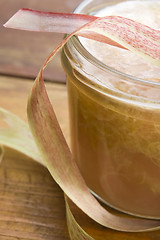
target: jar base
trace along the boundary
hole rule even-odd
[[[141,218],[144,219],[159,220],[160,220],[160,216],[148,216],[141,214],[130,212],[126,210],[121,209],[115,206],[114,206],[106,201],[95,193],[95,192],[90,189],[89,189],[93,196],[103,205],[104,205],[104,207],[109,209],[112,212],[118,213],[124,215],[122,214],[129,215],[135,217]]]

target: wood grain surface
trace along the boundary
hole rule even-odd
[[[22,155],[15,155],[15,153],[7,150],[5,157],[0,165],[0,240],[65,240],[69,239],[66,223],[65,213],[65,209],[63,193],[50,175],[47,169]],[[34,82],[26,79],[9,78],[11,77],[0,76],[0,106],[16,114],[26,121],[27,120],[26,113],[27,98],[33,83]],[[67,99],[66,86],[61,84],[56,84],[46,83],[49,95],[66,138],[69,139],[68,128],[68,114]],[[0,126],[3,124],[0,120]]]
[[[6,155],[1,164],[0,169],[0,240],[8,240],[6,239],[14,240],[25,240],[23,239],[32,240],[68,240],[68,233],[66,224],[65,209],[63,193],[50,175],[47,169],[29,159],[27,159],[22,155],[14,156],[13,152],[10,156]]]
[[[73,0],[75,1],[67,0],[47,0],[43,1],[37,0],[1,0],[0,3],[0,67],[0,72],[1,74],[18,76],[31,78],[35,78],[42,64],[49,54],[58,44],[62,40],[63,36],[62,34],[46,33],[37,33],[33,32],[21,31],[10,29],[4,29],[3,25],[15,12],[24,7],[29,8],[46,11],[65,12],[72,12],[75,8],[82,0]],[[54,64],[50,64],[46,73],[45,74],[45,78],[52,81],[61,82],[65,82],[65,77],[60,65],[60,58],[59,53],[55,59]]]

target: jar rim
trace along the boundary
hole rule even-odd
[[[123,72],[116,69],[107,65],[94,56],[84,47],[79,39],[79,37],[75,36],[71,38],[70,41],[72,44],[85,59],[93,64],[94,64],[105,71],[109,71],[122,77],[124,78],[122,79],[127,79],[127,81],[129,81],[141,84],[147,86],[151,86],[160,87],[160,82],[155,82],[150,80],[146,80],[142,78],[136,77]],[[93,0],[83,0],[77,7],[74,11],[74,13],[85,14],[84,10],[88,5],[89,4],[93,2]]]

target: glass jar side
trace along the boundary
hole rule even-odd
[[[146,82],[124,74],[108,67],[104,66],[83,50],[83,47],[77,39],[71,39],[63,49],[62,60],[63,66],[66,73],[68,90],[70,118],[71,140],[71,146],[73,155],[88,186],[95,195],[103,201],[114,208],[127,213],[142,217],[151,218],[160,218],[160,211],[159,209],[160,195],[159,179],[160,173],[160,96],[159,85]]]

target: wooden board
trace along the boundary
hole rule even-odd
[[[2,161],[0,168],[0,239],[3,240],[52,240],[69,240],[65,214],[65,207],[63,193],[45,168],[29,159],[27,159],[20,155],[14,156],[13,152]]]
[[[63,38],[63,34],[45,33],[38,33],[8,29],[4,29],[3,25],[16,11],[23,7],[46,11],[65,12],[72,12],[81,0],[76,0],[72,1],[68,0],[47,0],[43,1],[37,0],[1,0],[0,3],[0,67],[0,73],[3,74],[33,78],[38,74],[40,67],[49,54],[57,45]],[[58,54],[54,62],[54,64],[50,64],[46,73],[45,74],[46,79],[53,81],[60,82],[65,82],[65,78],[60,62],[60,55]]]
[[[8,150],[5,158],[0,165],[0,240],[69,240],[65,214],[65,207],[63,193],[59,187],[51,177],[47,169],[22,155],[15,155],[15,153]],[[16,114],[26,121],[27,120],[26,111],[27,98],[30,90],[33,84],[33,81],[23,79],[11,78],[3,76],[0,76],[0,106]],[[66,138],[69,139],[68,128],[68,113],[67,100],[66,85],[58,84],[46,83],[49,95]],[[3,124],[0,120],[0,126]]]

